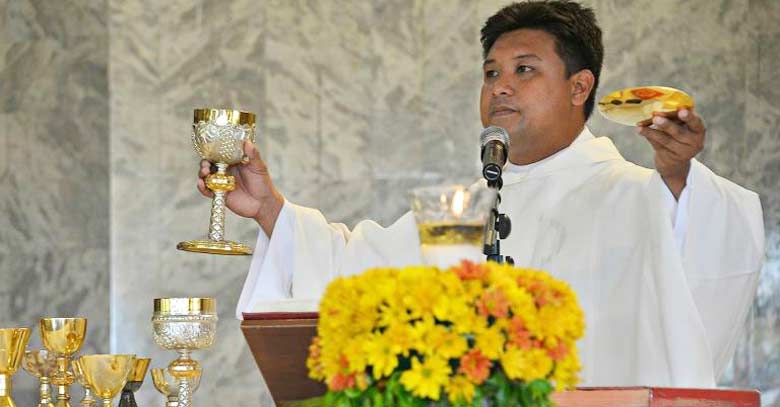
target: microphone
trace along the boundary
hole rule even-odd
[[[494,185],[501,179],[502,169],[507,160],[509,143],[509,136],[506,130],[500,127],[494,126],[489,126],[482,131],[480,136],[481,152],[481,159],[483,166],[483,176],[489,183]]]

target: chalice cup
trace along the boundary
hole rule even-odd
[[[246,161],[243,146],[245,139],[255,143],[255,114],[229,109],[195,109],[192,137],[194,148],[203,159],[207,160],[216,166],[216,172],[208,176],[205,181],[207,187],[213,194],[208,240],[195,240],[180,242],[176,247],[181,250],[204,253],[232,255],[251,255],[252,251],[250,247],[241,243],[225,240],[224,234],[225,230],[226,194],[235,189],[235,177],[226,173],[228,166]]]
[[[32,350],[26,351],[22,363],[23,369],[31,375],[38,378],[40,386],[40,399],[38,407],[54,407],[51,396],[51,377],[57,369],[57,360],[55,355],[44,349],[39,350]]]
[[[134,397],[134,393],[139,390],[142,385],[148,369],[151,359],[149,358],[136,358],[133,367],[129,373],[127,382],[122,391],[120,398],[119,407],[138,407]]]
[[[80,402],[80,406],[85,407],[90,407],[96,405],[96,399],[94,398],[91,386],[86,380],[83,371],[81,363],[80,358],[75,358],[77,359],[71,361],[71,364],[75,379],[82,387],[84,391],[84,396]]]
[[[153,368],[151,372],[154,386],[162,395],[166,397],[166,402],[165,407],[178,407],[178,391],[179,389],[176,378],[172,377],[167,369]],[[199,386],[200,380],[200,375],[198,374],[191,378],[189,384],[193,394]]]
[[[86,318],[40,318],[39,324],[43,345],[48,351],[57,355],[57,370],[51,377],[52,384],[56,386],[56,398],[55,407],[71,407],[69,387],[74,383],[75,377],[69,369],[70,359],[73,354],[79,350],[83,343],[86,332],[87,322]]]
[[[168,369],[171,376],[176,379],[178,388],[178,407],[190,407],[192,402],[193,386],[193,378],[202,376],[202,370],[200,364],[190,356],[192,351],[210,347],[213,343],[215,338],[218,318],[216,311],[216,300],[212,298],[161,298],[154,300],[154,313],[152,318],[154,337],[155,342],[162,348],[177,351],[180,356],[169,364]]]
[[[29,339],[30,331],[28,328],[2,328],[0,331],[0,407],[17,407],[12,398],[12,377],[17,371],[21,363],[24,356],[25,348]]]
[[[111,407],[113,398],[122,390],[128,380],[128,376],[134,365],[135,355],[129,354],[113,355],[115,354],[97,354],[95,355],[84,355],[80,357],[80,363],[85,379],[90,385],[96,394],[102,401],[102,407]]]

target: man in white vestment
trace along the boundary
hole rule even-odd
[[[578,345],[583,366],[583,385],[645,385],[702,387],[714,386],[733,354],[738,336],[754,297],[765,245],[761,208],[758,195],[718,176],[694,158],[704,145],[705,126],[693,109],[680,110],[676,119],[656,117],[651,125],[637,126],[637,131],[655,151],[655,169],[646,169],[625,161],[608,137],[595,137],[584,124],[592,112],[603,59],[602,35],[592,10],[567,1],[517,3],[506,7],[488,19],[480,34],[484,53],[484,74],[480,107],[482,125],[503,127],[510,135],[509,161],[505,168],[500,210],[510,216],[516,230],[502,243],[502,254],[513,256],[518,265],[541,269],[568,282],[576,291],[586,316],[587,332]],[[237,312],[248,311],[257,300],[286,298],[319,299],[329,281],[336,277],[356,274],[374,266],[401,266],[422,263],[418,234],[410,212],[385,229],[372,221],[360,222],[351,232],[345,225],[329,223],[319,211],[287,202],[274,187],[266,166],[255,147],[248,143],[244,148],[251,162],[232,169],[238,188],[227,196],[227,205],[234,213],[257,221],[261,229]],[[209,163],[203,161],[199,175],[203,179],[209,172]],[[210,196],[201,178],[197,184],[203,195]]]

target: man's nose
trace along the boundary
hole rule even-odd
[[[510,96],[514,94],[514,88],[513,84],[509,75],[499,75],[494,83],[493,92],[493,96],[506,95]]]

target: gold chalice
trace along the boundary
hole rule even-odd
[[[150,358],[136,358],[133,367],[129,373],[127,382],[122,391],[120,398],[119,407],[138,407],[134,397],[134,392],[138,391],[142,385],[147,372],[147,370],[151,360]]]
[[[79,405],[83,407],[88,407],[96,405],[96,401],[94,397],[93,397],[91,385],[87,382],[85,376],[84,378],[83,370],[81,366],[80,358],[77,358],[71,361],[72,369],[76,380],[82,387],[84,391],[84,395]]]
[[[598,103],[598,110],[608,120],[629,126],[646,125],[651,124],[653,116],[662,116],[673,119],[677,118],[677,112],[682,108],[694,108],[694,101],[692,97],[682,90],[661,86],[644,86],[623,89],[612,92],[602,98]]]
[[[216,300],[212,298],[162,298],[154,300],[153,329],[155,342],[164,349],[173,350],[179,352],[179,357],[170,363],[168,367],[169,372],[178,382],[178,407],[190,407],[193,392],[192,379],[201,375],[202,371],[200,364],[190,356],[192,351],[210,347],[213,343],[215,338],[217,325]]]
[[[153,368],[151,372],[154,386],[160,393],[166,397],[166,403],[165,407],[178,407],[178,391],[179,389],[176,378],[172,377],[167,369]],[[191,377],[189,385],[193,394],[198,389],[200,382],[200,374]]]
[[[71,407],[69,387],[73,384],[75,377],[69,370],[70,357],[81,348],[86,332],[87,322],[86,318],[40,318],[39,323],[43,345],[49,351],[57,355],[58,370],[52,375],[51,381],[56,386],[57,392],[55,407]]]
[[[52,375],[57,369],[57,360],[54,354],[44,349],[39,350],[32,350],[26,351],[22,362],[22,366],[24,370],[39,380],[40,386],[40,401],[37,407],[54,407],[51,397],[50,379]]]
[[[225,195],[235,188],[235,177],[226,173],[227,167],[245,161],[243,146],[245,140],[255,141],[255,114],[229,109],[207,109],[195,109],[192,137],[194,148],[202,158],[216,165],[216,173],[209,175],[204,182],[213,195],[208,240],[196,240],[180,242],[177,246],[178,249],[193,252],[234,255],[252,255],[251,247],[224,239],[225,221]]]
[[[30,331],[28,328],[2,328],[0,331],[0,407],[17,407],[12,398],[12,377],[18,369],[23,359],[25,348],[29,339]]]
[[[96,395],[102,399],[102,407],[111,407],[113,398],[122,390],[128,379],[128,375],[133,368],[135,359],[135,355],[123,354],[124,355],[103,354],[101,355],[85,355],[80,357],[80,362],[83,373],[86,380],[94,390]]]

